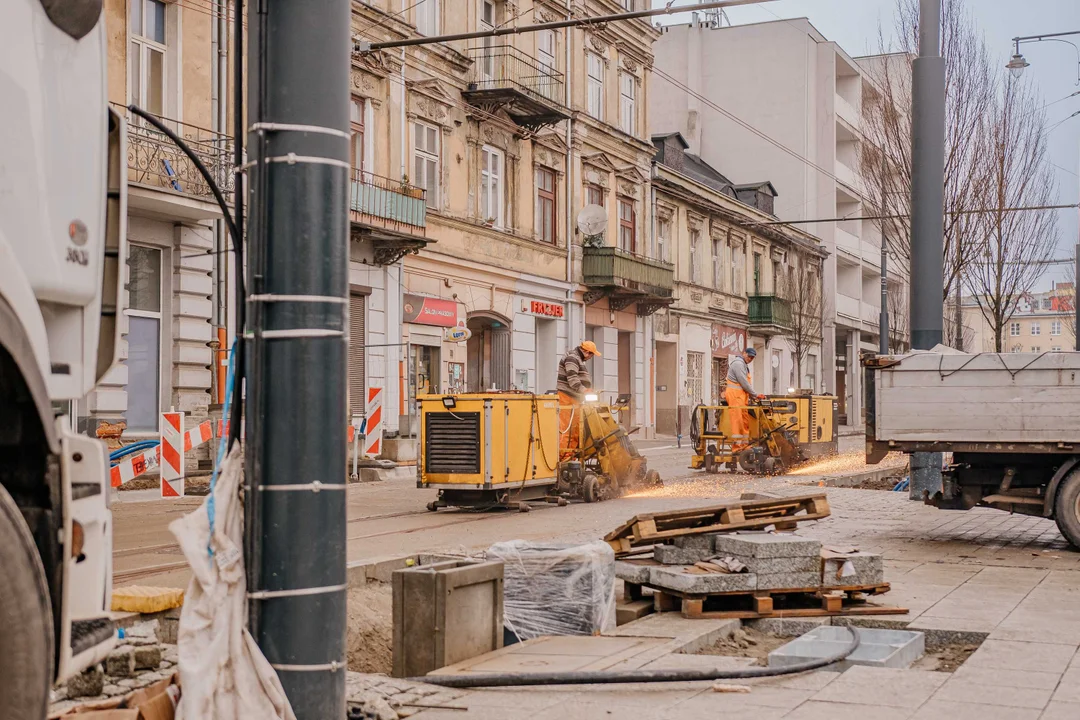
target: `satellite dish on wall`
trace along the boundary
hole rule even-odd
[[[608,219],[606,209],[600,205],[594,204],[590,204],[583,207],[577,216],[577,226],[581,233],[587,238],[602,236],[606,230]]]

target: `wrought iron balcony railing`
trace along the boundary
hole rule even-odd
[[[467,80],[469,91],[500,90],[516,90],[537,99],[560,106],[564,103],[564,75],[537,59],[511,46],[501,45],[472,48],[467,52],[474,62]]]
[[[129,183],[180,194],[213,202],[213,196],[209,186],[188,156],[167,137],[152,126],[129,114],[123,106],[115,105],[127,118],[127,158]],[[233,142],[230,136],[178,121],[161,117],[161,121],[187,143],[207,168],[227,200],[231,202],[234,184],[233,163]]]
[[[373,227],[405,234],[423,236],[426,231],[426,193],[424,189],[360,170],[353,170],[350,199],[350,208],[356,221]]]
[[[788,329],[792,328],[792,312],[790,303],[786,300],[773,295],[750,295],[748,299],[748,317],[750,326],[771,326]]]

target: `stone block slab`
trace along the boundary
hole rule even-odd
[[[681,549],[692,550],[701,550],[712,551],[714,547],[714,540],[715,534],[700,534],[696,535],[691,535],[675,537],[673,541],[674,546]]]
[[[845,558],[827,559],[823,561],[822,587],[831,587],[873,585],[882,584],[884,580],[884,567],[882,555],[876,554],[859,552]],[[844,567],[849,563],[850,567]]]
[[[656,561],[665,565],[691,565],[697,562],[705,560],[713,555],[713,551],[708,549],[682,548],[672,545],[659,545],[654,548],[653,554]]]
[[[150,645],[135,648],[134,655],[135,669],[157,669],[163,660],[162,649],[160,645]]]
[[[653,567],[650,574],[650,584],[660,588],[691,594],[712,594],[726,592],[739,592],[752,591],[757,588],[757,576],[752,573],[728,574],[716,573],[702,574],[683,573],[681,568]]]
[[[766,574],[795,573],[819,573],[821,566],[820,556],[808,556],[806,557],[758,558],[750,557],[736,557],[739,561],[746,565],[751,572],[761,575]]]
[[[132,676],[136,668],[135,648],[129,645],[124,645],[116,648],[107,656],[105,663],[105,670],[108,675],[113,678],[124,678]]]
[[[639,585],[648,583],[650,578],[650,566],[626,562],[617,560],[614,565],[616,578],[620,579],[626,582]]]
[[[815,588],[819,586],[820,581],[819,574],[815,571],[797,572],[757,574],[757,589],[761,590],[782,589],[792,589]]]
[[[744,557],[765,559],[799,557],[819,557],[823,545],[820,541],[791,534],[783,533],[741,533],[716,535],[714,539],[714,550],[717,555],[730,555],[740,559]]]

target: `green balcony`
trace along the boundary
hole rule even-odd
[[[764,334],[778,334],[792,328],[792,312],[790,303],[786,300],[772,295],[750,295],[748,299],[748,314],[750,327]]]
[[[353,240],[373,242],[376,263],[380,265],[392,264],[405,254],[418,251],[427,245],[426,230],[426,194],[423,189],[355,169],[352,175],[350,198],[350,217]]]
[[[583,284],[590,288],[585,300],[593,302],[607,295],[611,309],[619,309],[633,303],[638,303],[638,314],[647,315],[662,307],[671,304],[674,284],[673,265],[641,256],[613,247],[600,247],[584,246],[582,264]]]

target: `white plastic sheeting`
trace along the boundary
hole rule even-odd
[[[176,716],[177,720],[296,720],[277,675],[246,628],[247,609],[245,569],[242,548],[243,508],[238,494],[242,475],[241,453],[235,447],[223,463],[214,493],[194,512],[169,524],[193,572],[193,577],[186,593],[178,631],[179,667],[183,692]],[[212,537],[210,511],[214,516]]]
[[[504,564],[504,625],[522,641],[545,635],[594,635],[614,628],[616,624],[614,578],[614,552],[606,542],[598,541],[580,545],[571,545],[515,540],[494,544],[486,553],[488,560],[501,560]]]

